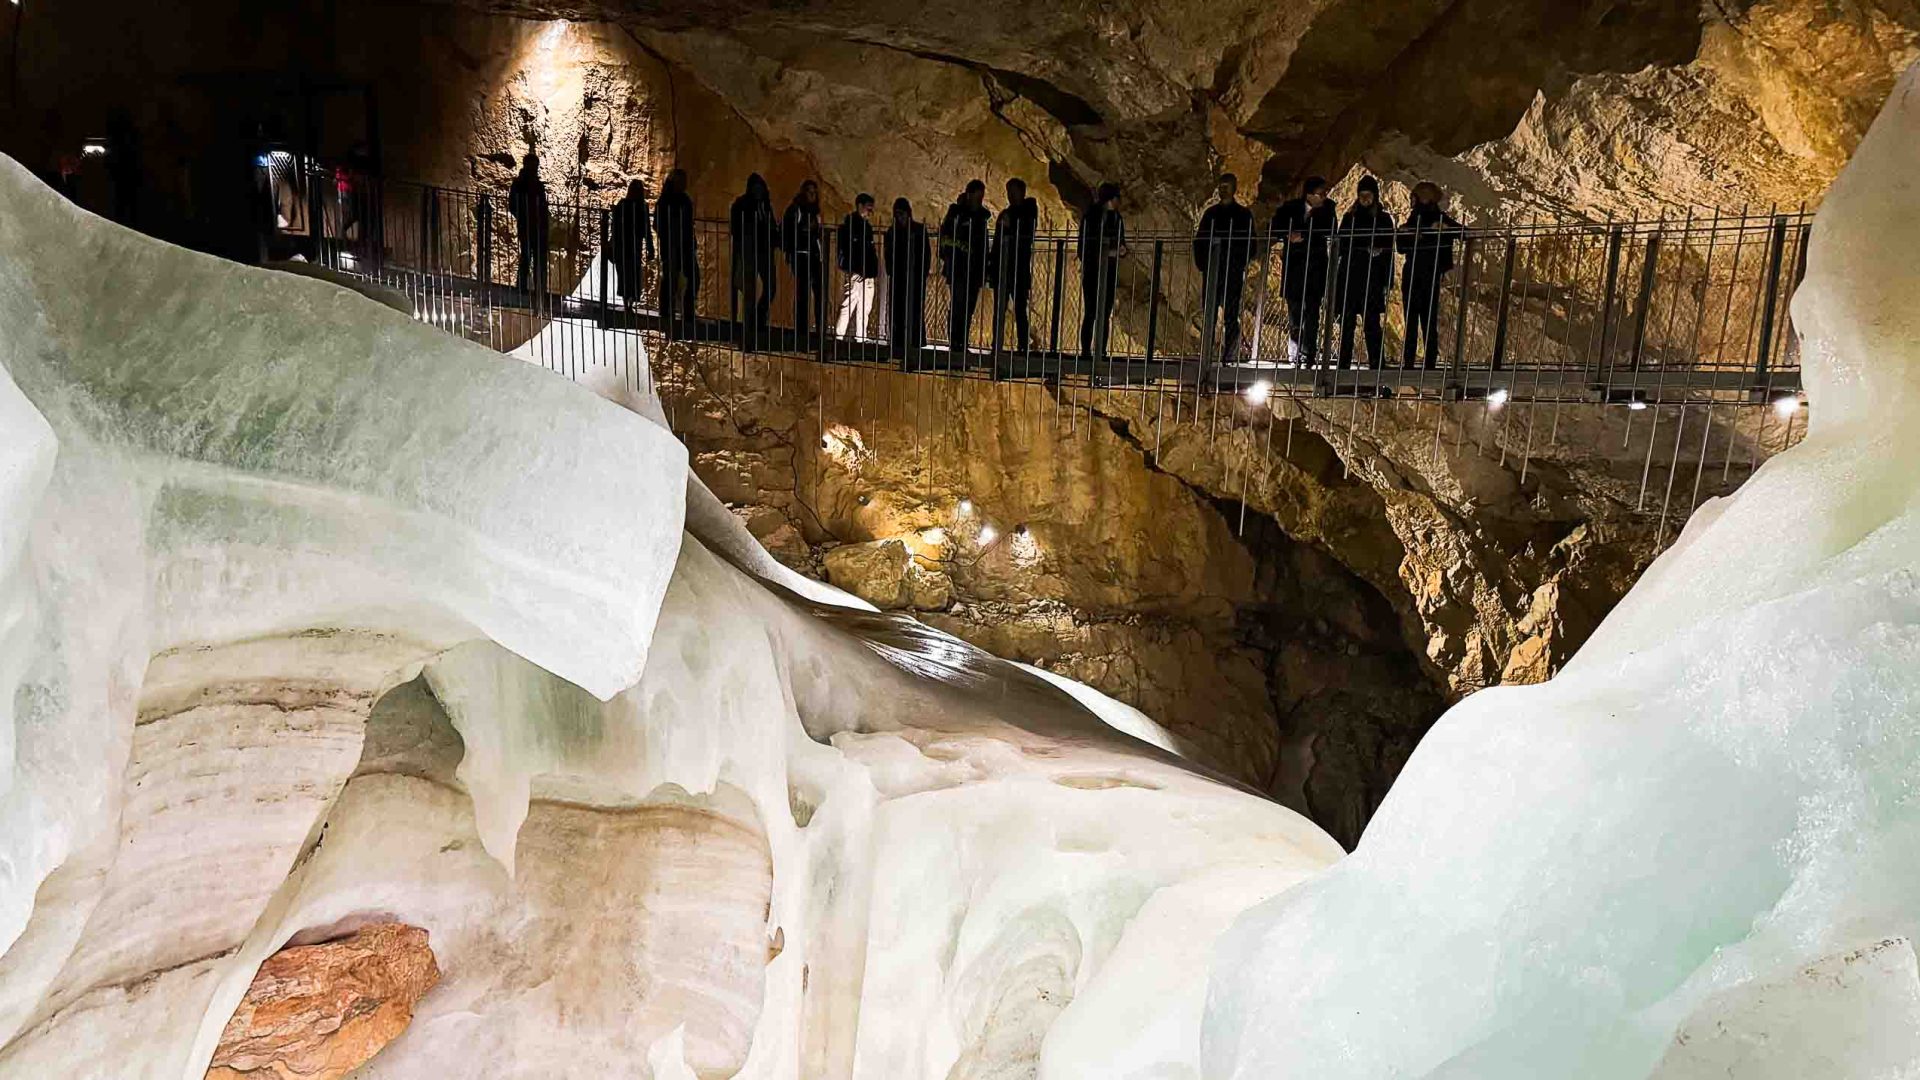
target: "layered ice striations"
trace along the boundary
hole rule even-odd
[[[278,949],[396,920],[425,930],[442,974],[404,1032],[354,1074],[381,1078],[597,1075],[863,1078],[1090,1075],[1195,1080],[1208,941],[1238,909],[1276,894],[1337,858],[1339,847],[1302,817],[1188,765],[1149,719],[1083,687],[1014,666],[780,567],[690,472],[650,390],[638,337],[556,320],[543,335],[596,335],[610,363],[576,385],[529,364],[462,343],[330,283],[238,267],[152,242],[82,214],[0,158],[0,751],[0,1076],[199,1080],[259,964]]]
[[[1806,442],[1766,464],[1735,496],[1703,509],[1561,675],[1542,687],[1485,690],[1449,712],[1422,743],[1353,854],[1327,873],[1244,915],[1218,945],[1204,1035],[1208,1078],[1687,1079],[1800,1075],[1845,1080],[1915,1075],[1920,1054],[1912,1036],[1919,994],[1909,942],[1920,927],[1920,513],[1920,199],[1920,68],[1905,77],[1815,220],[1806,279],[1793,304],[1815,410]]]

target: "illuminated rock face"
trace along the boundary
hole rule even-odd
[[[529,146],[540,147],[554,199],[606,206],[636,176],[656,189],[673,163],[688,165],[701,212],[718,218],[749,170],[764,172],[783,201],[805,175],[822,178],[830,217],[860,191],[906,196],[933,218],[968,178],[1029,177],[1049,226],[1069,226],[1086,187],[1108,177],[1127,182],[1134,227],[1188,228],[1221,164],[1272,194],[1303,172],[1368,168],[1384,176],[1390,203],[1418,175],[1446,183],[1460,213],[1485,218],[1506,204],[1606,215],[1817,199],[1914,46],[1916,18],[1905,5],[1779,0],[1712,9],[1666,0],[1586,7],[1499,0],[1469,2],[1137,3],[1048,10],[991,0],[962,10],[830,0],[793,7],[471,0],[458,6],[337,5],[338,74],[379,88],[389,173],[498,193]],[[970,385],[941,399],[949,427],[934,434],[901,385],[819,386],[809,372],[662,355],[663,394],[700,475],[780,559],[824,579],[828,552],[954,525],[947,510],[966,493],[1036,523],[1037,556],[933,569],[922,544],[897,582],[868,577],[877,598],[1003,656],[1049,666],[1138,705],[1178,730],[1207,762],[1279,795],[1350,842],[1443,702],[1495,683],[1539,681],[1560,667],[1652,558],[1663,530],[1633,507],[1641,447],[1602,461],[1594,447],[1622,445],[1619,423],[1582,420],[1591,431],[1519,478],[1519,436],[1465,408],[1443,422],[1471,430],[1433,455],[1432,412],[1287,406],[1293,453],[1248,460],[1207,425],[1147,422],[1138,404],[1104,394],[1092,402],[1100,424],[1063,422],[1059,400]],[[26,100],[78,118],[96,80],[74,77],[101,59],[84,49],[97,8],[42,11],[24,57]],[[126,13],[163,85],[241,52],[304,67],[312,59],[284,41],[239,38],[157,8]],[[854,467],[815,447],[819,398],[883,452]],[[1741,430],[1738,461],[1777,450]],[[1104,506],[1152,506],[1148,526]],[[620,22],[521,21],[496,12]],[[1323,583],[1307,596],[1289,584],[1304,573]]]
[[[262,1077],[297,1077],[303,1080],[337,1080],[370,1058],[407,1027],[416,1003],[440,978],[425,931],[393,923],[372,925],[332,942],[286,948],[264,961],[222,1036],[207,1073],[208,1080],[247,1080]]]

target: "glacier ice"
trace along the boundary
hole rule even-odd
[[[0,1077],[199,1078],[259,963],[278,949],[392,919],[426,928],[444,974],[403,1034],[356,1073],[374,1080],[552,1075],[1179,1080],[1305,1078],[1879,1079],[1920,1070],[1916,761],[1920,748],[1920,427],[1919,246],[1920,73],[1909,73],[1821,212],[1795,314],[1817,409],[1806,441],[1701,513],[1557,680],[1539,687],[1483,691],[1452,711],[1422,744],[1351,857],[1303,818],[1190,764],[1152,720],[1079,684],[1011,664],[781,567],[691,473],[652,392],[640,339],[563,318],[540,334],[590,336],[607,363],[564,379],[541,369],[541,335],[512,359],[460,342],[333,284],[228,265],[139,237],[77,211],[0,157]]]
[[[1861,950],[1920,932],[1920,467],[1920,304],[1920,67],[1905,76],[1819,212],[1794,310],[1814,409],[1806,442],[1766,464],[1737,494],[1703,509],[1557,679],[1539,687],[1482,691],[1449,712],[1422,742],[1350,858],[1243,916],[1218,944],[1203,1037],[1208,1078],[1591,1078],[1771,1076],[1795,1062],[1825,1062],[1807,1076],[1852,1080],[1920,1074],[1920,1048],[1913,1040],[1912,952],[1889,954],[1886,988],[1826,999],[1792,989]],[[1763,1070],[1751,1056],[1696,1052],[1703,1023],[1791,1041],[1808,1035],[1806,1017],[1878,1009],[1816,1055],[1797,1045]]]
[[[610,363],[572,382],[539,369],[540,337],[515,360],[466,344],[329,283],[233,266],[165,246],[84,215],[0,157],[0,697],[12,754],[0,766],[0,1077],[199,1078],[258,963],[278,949],[392,918],[427,928],[443,974],[403,1035],[358,1071],[369,1078],[606,1075],[793,1077],[1084,1076],[1078,1057],[1097,1044],[1121,1077],[1196,1076],[1206,949],[1171,946],[1220,932],[1231,909],[1277,893],[1336,859],[1339,847],[1303,818],[1187,764],[1147,718],[1088,689],[1022,669],[793,573],[773,560],[691,473],[653,398],[638,338],[558,319],[543,334],[592,335]]]

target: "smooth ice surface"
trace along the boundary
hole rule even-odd
[[[522,1076],[961,1078],[1111,1076],[1194,1077],[1208,942],[1240,907],[1280,891],[1339,857],[1338,845],[1300,816],[1183,761],[1146,717],[1074,683],[1028,671],[780,567],[690,472],[650,390],[640,338],[561,320],[542,334],[590,335],[609,362],[574,385],[533,365],[458,342],[331,284],[206,260],[81,214],[0,158],[0,683],[13,750],[0,779],[0,1077],[198,1080],[260,962],[278,949],[392,918],[426,929],[443,975],[402,1035],[355,1073],[373,1080]]]
[[[1819,213],[1794,311],[1814,410],[1805,442],[1768,463],[1733,497],[1703,509],[1560,676],[1544,686],[1483,691],[1449,712],[1422,742],[1350,859],[1244,916],[1217,946],[1204,1038],[1209,1080],[1265,1078],[1634,1078],[1648,1076],[1682,1024],[1746,986],[1789,983],[1796,972],[1920,927],[1920,451],[1920,75],[1919,68],[1906,75]],[[1860,1041],[1826,1059],[1822,1080],[1912,1075],[1911,1046],[1890,1046],[1879,1036],[1910,1021],[1911,1005],[1892,993],[1860,998],[1900,1010],[1882,1021],[1860,1020]],[[1726,1077],[1725,1062],[1678,1057],[1660,1080]],[[1751,1010],[1739,1023],[1767,1027]]]
[[[333,285],[229,264],[104,225],[0,157],[0,590],[0,714],[11,755],[0,791],[0,943],[18,937],[43,877],[112,816],[146,660],[163,650],[312,628],[364,628],[448,644],[480,634],[606,695],[635,681],[680,540],[685,450],[664,433],[547,376],[457,341]]]

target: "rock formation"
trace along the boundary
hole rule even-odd
[[[284,949],[264,961],[221,1037],[207,1074],[209,1080],[295,1080],[338,1080],[369,1059],[408,1026],[416,1002],[440,979],[425,930],[393,923],[375,924],[333,941]]]
[[[1032,178],[1046,226],[1066,227],[1091,185],[1110,176],[1128,182],[1135,228],[1186,229],[1221,166],[1261,179],[1266,201],[1307,171],[1382,175],[1392,204],[1416,176],[1441,179],[1469,218],[1680,213],[1692,205],[1792,204],[1819,196],[1915,45],[1920,19],[1911,3],[1766,0],[1699,8],[1670,0],[1559,6],[1495,0],[1287,5],[1122,3],[1040,10],[999,1],[910,7],[843,0],[785,6],[596,0],[467,0],[439,6],[345,4],[302,12],[280,33],[247,36],[237,15],[191,37],[169,19],[129,11],[144,29],[116,60],[155,87],[154,126],[191,129],[211,122],[174,87],[233,52],[364,81],[378,92],[389,174],[497,192],[529,145],[541,149],[555,200],[605,206],[631,176],[658,183],[675,161],[690,167],[702,216],[717,217],[749,169],[767,173],[781,198],[808,174],[824,180],[830,215],[861,190],[911,196],[928,217],[970,176]],[[1652,512],[1638,465],[1655,425],[1578,409],[1488,417],[1481,408],[1279,406],[1280,455],[1157,414],[1148,448],[1142,402],[1106,395],[1091,403],[973,386],[915,389],[882,380],[820,393],[800,370],[666,353],[660,383],[700,475],[782,559],[1005,655],[1071,673],[1160,717],[1209,761],[1312,812],[1348,842],[1440,702],[1501,681],[1536,681],[1556,670],[1699,500],[1736,482],[1782,440],[1751,417],[1715,422],[1716,465],[1700,489],[1654,474]],[[96,87],[71,6],[36,14],[24,61],[26,98],[79,119]],[[983,563],[962,565],[926,538],[968,494],[1032,524],[1036,556],[1013,557],[1011,540]],[[1154,521],[1118,524],[1095,508],[1145,498]],[[953,417],[952,428],[923,439],[915,395]],[[1041,498],[1078,490],[1073,512],[1042,521]],[[1355,702],[1353,665],[1380,659],[1364,683],[1391,689]],[[1530,443],[1540,427],[1584,433],[1543,449]],[[591,214],[561,226],[591,242]],[[1617,430],[1622,452],[1591,457]],[[835,444],[836,421],[861,445]]]

